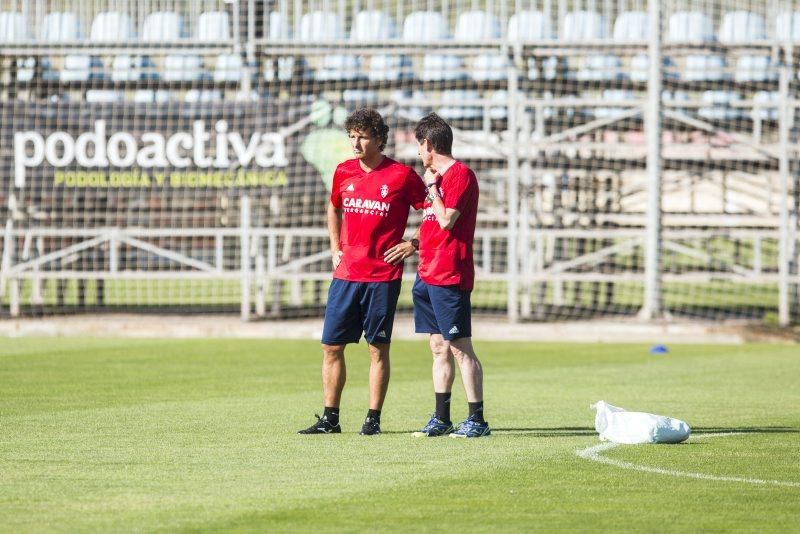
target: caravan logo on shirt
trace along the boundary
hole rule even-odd
[[[387,216],[390,208],[390,203],[382,201],[358,198],[343,198],[343,207],[345,212],[367,214],[372,215]]]

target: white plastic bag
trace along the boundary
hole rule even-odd
[[[691,432],[689,425],[683,421],[669,417],[640,412],[630,412],[601,400],[591,406],[596,410],[595,427],[602,441],[608,441],[623,444],[658,443],[679,443],[687,439]]]

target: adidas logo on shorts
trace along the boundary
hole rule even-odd
[[[459,333],[459,329],[454,325],[449,331],[448,333],[451,334],[457,334]]]
[[[380,330],[382,331],[378,332],[377,337],[381,337],[385,338],[387,337],[386,334],[385,330]]]

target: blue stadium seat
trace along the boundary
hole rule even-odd
[[[549,22],[541,11],[519,11],[510,17],[507,30],[507,40],[513,43],[533,42],[549,40],[553,37]],[[547,79],[556,79],[559,59],[553,57],[542,60],[541,72],[535,58],[527,58],[527,78],[533,80],[542,78]]]
[[[325,11],[314,11],[303,15],[301,20],[299,38],[302,42],[329,41],[345,40],[345,34],[341,21],[336,13]],[[355,80],[363,77],[360,72],[360,62],[358,57],[351,55],[332,54],[323,56],[314,74],[315,80]]]
[[[455,35],[456,41],[470,42],[490,41],[501,39],[501,24],[495,15],[478,10],[461,13],[457,20]],[[505,55],[495,54],[484,54],[475,56],[470,74],[474,80],[482,81],[491,80],[503,80],[507,78],[506,70],[509,65],[508,59]]]
[[[564,41],[577,42],[603,40],[607,38],[606,22],[604,17],[593,11],[574,11],[566,14],[559,29],[559,38]],[[568,74],[580,80],[612,80],[625,78],[619,56],[607,54],[593,54],[580,58],[577,72]]]
[[[352,24],[350,36],[352,42],[377,42],[387,40],[393,40],[398,38],[397,27],[393,19],[384,12],[375,10],[370,10],[357,13]],[[367,77],[373,81],[405,79],[413,77],[411,60],[407,56],[399,55],[386,55],[382,54],[371,56]]]
[[[744,43],[762,41],[767,38],[766,25],[764,18],[758,14],[746,11],[735,11],[724,15],[719,32],[719,41],[725,43]],[[778,72],[772,66],[771,58],[767,55],[744,55],[737,59],[736,68],[734,72],[734,79],[739,82],[777,80]]]
[[[404,21],[403,36],[403,41],[417,44],[441,41],[450,39],[447,23],[441,13],[433,11],[416,11],[409,14]],[[426,81],[451,80],[464,79],[463,64],[461,57],[448,55],[434,54],[426,54],[423,60],[423,66],[421,78]]]

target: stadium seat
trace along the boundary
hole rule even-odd
[[[776,16],[775,21],[775,38],[780,41],[785,42],[785,41],[796,42],[800,41],[800,11],[796,11],[794,12],[784,12]]]
[[[741,97],[737,92],[720,90],[711,90],[709,91],[704,91],[701,98],[703,103],[709,104],[711,107],[703,107],[699,109],[698,114],[701,117],[713,120],[732,120],[742,118],[742,109],[731,107],[731,104],[741,101]]]
[[[728,79],[729,75],[726,71],[726,63],[724,57],[719,55],[690,55],[685,58],[685,64],[682,78],[687,81],[720,81]]]
[[[195,39],[199,41],[215,43],[223,42],[227,42],[231,40],[230,18],[228,13],[223,11],[212,11],[201,13],[198,18]]]
[[[603,40],[607,38],[605,17],[593,11],[575,11],[567,13],[561,23],[559,34],[559,38],[564,41],[578,42]],[[621,61],[618,56],[606,54],[593,54],[579,58],[579,64],[577,72],[567,74],[580,80],[611,80],[624,78]]]
[[[383,11],[369,10],[357,13],[352,24],[350,39],[354,42],[378,42],[388,40],[393,40],[398,38],[397,28],[394,20]],[[408,56],[382,54],[372,56],[369,61],[368,78],[373,81],[406,79],[413,77],[411,70],[412,64]]]
[[[266,81],[276,81],[274,80],[287,81],[292,79],[295,69],[295,58],[290,56],[276,58],[274,62],[266,61],[264,67],[264,72],[263,76]],[[266,38],[271,41],[286,41],[292,39],[292,30],[287,16],[284,12],[272,11],[269,16],[269,32]]]
[[[602,93],[602,99],[610,102],[617,101],[627,101],[636,100],[636,96],[632,91],[624,90],[604,90]],[[598,107],[590,110],[590,114],[597,118],[610,118],[618,116],[625,113],[632,108],[626,108]]]
[[[217,57],[213,78],[216,82],[236,82],[241,81],[244,69],[244,62],[241,54],[222,54]]]
[[[624,42],[647,41],[649,38],[649,19],[647,13],[640,11],[624,12],[618,15],[615,21],[612,37],[615,42]]]
[[[336,41],[345,39],[345,33],[340,20],[337,14],[329,11],[314,11],[303,15],[300,25],[300,33],[299,38],[302,42],[325,41]],[[315,80],[353,80],[361,78],[360,69],[360,62],[358,56],[333,54],[321,56],[319,66],[314,73]]]
[[[102,42],[117,43],[121,41],[132,41],[135,37],[134,27],[131,18],[126,13],[113,11],[115,12],[102,12],[97,14],[92,23],[90,35],[90,40],[94,42]]]
[[[92,78],[102,77],[102,65],[99,59],[84,55],[68,54],[63,59],[63,64],[60,70],[46,57],[42,57],[43,79],[51,81],[58,80],[66,82],[71,81],[86,81]],[[66,12],[54,12],[45,15],[39,30],[39,41],[48,43],[71,42],[83,40],[83,34],[79,18],[76,13]]]
[[[736,11],[734,12],[726,13],[723,17],[718,36],[719,41],[723,43],[735,43],[759,41],[766,39],[766,23],[762,16],[752,12],[744,11]]]
[[[710,42],[715,40],[713,24],[710,18],[703,13],[694,11],[690,12],[683,11],[670,15],[668,34],[666,40],[670,42]],[[718,81],[728,79],[728,75],[725,71],[725,60],[723,56],[712,54],[693,54],[686,56],[684,68],[681,75],[684,80],[691,81]]]
[[[94,103],[116,103],[124,101],[124,94],[122,91],[110,90],[100,90],[94,89],[92,90],[87,90],[85,98],[87,102]]]
[[[550,40],[552,36],[549,22],[541,11],[521,11],[511,16],[508,23],[507,36],[508,41],[515,43]],[[527,64],[527,79],[535,80],[540,78],[549,79],[556,79],[558,67],[558,58],[553,57],[542,60],[541,73],[537,65],[537,59],[528,57]]]
[[[724,15],[719,32],[719,41],[726,43],[744,43],[762,41],[767,38],[765,19],[758,14],[746,11],[736,11]],[[737,59],[734,79],[739,82],[762,81],[777,79],[778,72],[772,68],[771,58],[766,55],[744,55]]]
[[[478,91],[472,90],[449,90],[443,92],[442,99],[449,104],[441,108],[436,112],[443,118],[449,120],[453,120],[476,119],[482,116],[481,108],[473,105],[468,104],[462,101],[468,101],[481,100]]]
[[[223,100],[223,96],[222,91],[216,90],[200,90],[194,89],[187,92],[184,98],[185,103],[219,102]]]
[[[409,14],[404,21],[403,34],[403,41],[417,44],[441,41],[449,39],[449,33],[446,21],[441,13],[433,11],[416,11]],[[448,55],[432,54],[426,54],[423,60],[423,68],[421,78],[426,81],[451,80],[464,79],[463,64],[461,57]]]
[[[23,13],[6,11],[0,12],[0,42],[5,43],[28,41],[31,37],[30,28],[27,19]]]
[[[63,42],[78,41],[83,37],[80,21],[76,13],[68,12],[51,12],[44,17],[39,30],[38,39],[43,42]]]
[[[170,91],[164,90],[145,90],[137,90],[134,95],[134,102],[141,103],[166,103],[172,100],[172,95]]]
[[[781,102],[780,93],[776,91],[757,91],[754,95],[753,100],[755,103],[766,104],[770,104],[775,107],[765,107],[758,110],[757,115],[759,118],[769,120],[779,120],[779,106]],[[756,113],[754,109],[754,114]]]
[[[501,25],[496,16],[482,11],[477,10],[464,12],[458,16],[454,38],[458,41],[469,42],[491,41],[501,39]],[[506,55],[496,54],[481,54],[474,58],[470,76],[476,81],[497,80],[503,80],[507,78],[506,69],[510,64]]]
[[[143,24],[141,38],[143,42],[169,42],[178,41],[186,37],[185,30],[182,18],[178,13],[162,11],[148,14],[145,18]]]
[[[4,43],[28,41],[31,37],[30,30],[27,19],[24,14],[16,12],[0,12],[0,42]],[[16,74],[16,80],[23,82],[27,82],[33,79],[36,62],[36,58],[30,57],[28,58],[20,58],[16,60],[17,71]]]
[[[171,81],[195,81],[205,78],[205,73],[202,67],[202,59],[196,55],[181,55],[173,54],[165,57],[164,63],[163,76],[164,80]]]
[[[709,42],[715,40],[713,24],[710,18],[705,13],[693,11],[694,12],[681,11],[670,16],[667,38],[666,40],[670,42]]]

